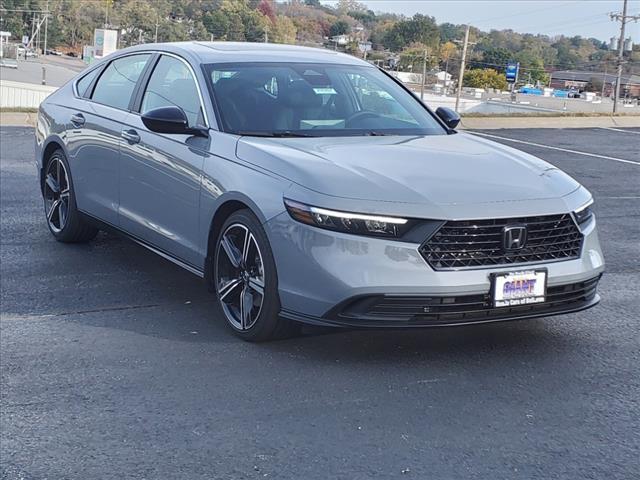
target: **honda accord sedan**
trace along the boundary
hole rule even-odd
[[[36,159],[47,224],[56,241],[88,242],[102,229],[115,230],[204,279],[217,298],[220,315],[242,339],[257,341],[290,335],[300,322],[347,327],[422,327],[459,325],[547,316],[584,310],[599,303],[596,287],[604,268],[590,192],[561,170],[533,156],[472,134],[455,131],[460,118],[446,107],[433,112],[392,76],[362,60],[328,50],[265,44],[191,42],[142,45],[117,52],[95,64],[45,100],[39,110],[36,133]]]

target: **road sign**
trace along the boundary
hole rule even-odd
[[[506,76],[506,81],[509,83],[516,83],[518,79],[519,69],[519,63],[511,63],[507,64],[505,76]]]

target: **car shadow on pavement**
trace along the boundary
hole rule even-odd
[[[49,271],[47,262],[53,262],[60,281],[34,285],[34,294],[27,299],[22,289],[12,287],[11,282],[3,283],[3,317],[40,317],[50,321],[72,322],[88,326],[129,331],[137,334],[182,342],[247,344],[233,335],[220,316],[215,299],[200,279],[132,242],[115,235],[101,233],[95,241],[85,245],[65,245],[39,237],[36,243],[45,242],[53,254],[41,259],[37,267]],[[463,357],[515,349],[524,350],[547,351],[569,341],[553,327],[555,319],[538,319],[521,321],[445,328],[372,330],[303,326],[301,334],[293,338],[247,346],[255,351],[310,357],[327,362],[343,361],[358,362],[399,360],[427,356],[433,358],[452,354]]]

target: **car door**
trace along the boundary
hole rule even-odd
[[[73,99],[68,106],[70,128],[67,131],[67,147],[74,184],[77,205],[80,210],[108,223],[117,225],[118,219],[119,189],[119,160],[122,129],[137,82],[151,54],[146,53],[125,56],[115,59],[104,68],[95,72],[96,78],[82,78],[76,85],[77,98]]]
[[[205,153],[208,149],[209,139],[201,136],[155,133],[146,128],[140,115],[152,109],[167,106],[177,106],[183,109],[189,121],[189,126],[208,126],[206,120],[199,88],[192,69],[184,59],[163,53],[158,59],[140,96],[139,113],[131,113],[126,119],[122,134],[124,138],[121,153],[119,222],[121,227],[132,235],[198,269],[202,268],[202,259],[197,247],[199,236],[199,202],[202,170]]]

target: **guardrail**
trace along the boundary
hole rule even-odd
[[[38,108],[41,102],[50,94],[57,90],[57,87],[46,86],[34,84],[19,82],[4,80],[0,80],[0,108]]]

